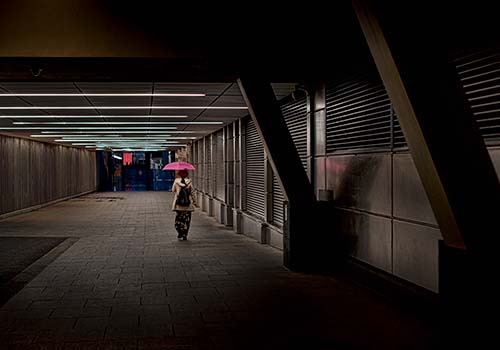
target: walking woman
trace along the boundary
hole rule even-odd
[[[172,206],[172,210],[176,212],[175,227],[178,233],[178,238],[182,240],[187,240],[187,237],[190,225],[192,210],[193,212],[196,204],[193,189],[192,180],[188,178],[188,174],[187,170],[179,170],[171,191],[174,192],[174,198]]]

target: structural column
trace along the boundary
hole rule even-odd
[[[500,205],[500,185],[489,155],[458,77],[457,72],[445,49],[454,28],[442,29],[446,22],[445,18],[433,16],[438,12],[420,3],[392,2],[383,6],[378,1],[354,0],[353,5],[370,50],[386,89],[393,104],[414,161],[443,236],[444,242],[440,250],[440,293],[456,315],[448,319],[453,327],[462,328],[465,324],[467,329],[454,329],[454,333],[465,332],[479,323],[486,329],[488,322],[483,322],[476,311],[491,308],[498,298],[498,290],[492,287],[497,274],[498,238]],[[473,316],[467,315],[466,311],[473,312]]]
[[[314,192],[295,147],[270,84],[266,82],[248,77],[241,77],[238,81],[242,94],[249,109],[250,114],[256,126],[272,168],[289,202],[289,210],[284,230],[284,262],[286,266],[296,270],[306,269],[314,260],[315,251],[312,242],[311,231],[316,229],[311,226],[314,222],[311,218],[314,212],[316,202]]]

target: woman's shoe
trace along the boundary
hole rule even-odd
[[[182,238],[182,240],[187,240],[187,235],[184,235]]]

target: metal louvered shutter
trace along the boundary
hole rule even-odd
[[[496,51],[485,51],[469,55],[455,60],[455,64],[467,98],[469,102],[481,133],[485,141],[488,145],[500,143],[500,53],[497,49]]]
[[[224,200],[225,190],[224,165],[223,138],[223,129],[214,134],[214,145],[215,175],[216,186],[215,191],[216,197],[221,200]]]
[[[326,98],[327,130],[327,153],[346,150],[391,150],[391,126],[392,110],[390,101],[385,89],[379,77],[373,74],[364,74],[339,83],[335,83],[327,85]]]
[[[283,203],[285,200],[285,198],[278,181],[276,176],[273,173],[272,194],[273,192],[272,201],[273,205],[272,212],[272,223],[278,226],[283,226],[284,217],[283,216]]]
[[[281,105],[281,110],[286,124],[296,148],[303,165],[307,172],[307,100],[305,97],[299,100],[287,103]]]
[[[263,146],[254,123],[249,117],[246,122],[246,187],[246,208],[248,212],[261,218],[265,218],[265,179],[264,175],[265,171],[264,154],[264,150]]]
[[[396,149],[407,149],[408,146],[399,122],[394,110],[392,111],[393,127],[393,148]]]
[[[210,196],[212,193],[212,184],[213,180],[212,176],[212,149],[211,144],[212,140],[211,137],[206,137],[205,140],[205,157],[206,155],[205,164],[206,168],[205,177],[206,175],[205,181],[206,187],[205,185],[205,190]]]
[[[204,191],[204,172],[203,174],[204,168],[204,163],[203,148],[203,144],[202,140],[198,140],[197,142],[198,160],[198,167],[196,173],[197,171],[198,177],[198,181],[196,185],[199,190]]]

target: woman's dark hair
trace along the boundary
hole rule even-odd
[[[188,171],[186,170],[180,170],[179,169],[178,174],[181,178],[184,178],[188,176]]]

